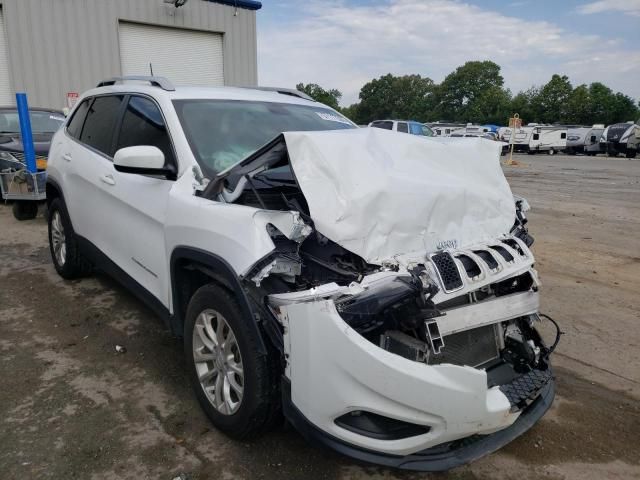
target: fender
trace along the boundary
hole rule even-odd
[[[249,328],[255,329],[259,343],[259,350],[261,354],[267,354],[267,350],[256,320],[256,312],[252,308],[238,276],[228,262],[221,257],[212,253],[197,248],[184,246],[178,246],[172,251],[170,260],[171,290],[173,305],[173,314],[171,318],[171,326],[174,334],[182,336],[184,329],[184,316],[180,308],[179,288],[176,271],[178,260],[189,260],[199,264],[201,271],[233,292],[240,306],[242,315],[247,321]]]
[[[65,210],[66,208],[66,203],[64,199],[64,195],[62,189],[58,183],[58,182],[53,179],[49,176],[47,174],[46,185],[47,190],[50,187],[56,190],[56,191],[58,195],[62,200],[63,205],[65,205]],[[48,206],[50,203],[51,199],[48,195],[46,200]]]

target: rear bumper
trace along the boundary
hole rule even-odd
[[[503,429],[488,435],[475,435],[458,440],[448,442],[405,456],[391,455],[372,451],[355,446],[336,438],[314,426],[296,407],[291,400],[290,383],[284,379],[283,386],[283,408],[286,417],[309,442],[319,444],[333,449],[343,454],[362,461],[401,469],[430,472],[445,471],[471,462],[498,450],[531,428],[549,409],[555,396],[555,384],[553,380],[549,381],[534,401],[524,409],[514,423]]]

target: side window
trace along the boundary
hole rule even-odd
[[[567,138],[567,134],[568,133],[564,132],[562,133],[561,134],[561,139],[565,139]]]
[[[175,160],[169,136],[161,112],[155,103],[146,97],[132,96],[129,101],[123,119],[118,138],[116,150],[127,147],[143,145],[154,146],[161,150],[165,157],[165,165],[175,164]]]
[[[392,130],[393,124],[393,122],[389,121],[377,121],[372,124],[372,127],[390,130]]]
[[[106,96],[96,97],[88,110],[86,120],[80,136],[80,141],[110,156],[112,144],[113,134],[123,98],[123,96],[110,95]]]
[[[595,143],[596,141],[596,137],[595,135],[591,135],[590,140],[591,143]]]
[[[397,125],[397,131],[400,132],[404,133],[408,133],[408,127],[407,123],[401,122],[400,121]]]
[[[533,140],[539,140],[540,136],[538,133],[534,133],[533,136]]]
[[[92,99],[86,99],[80,104],[74,113],[69,122],[67,126],[67,133],[74,138],[79,139],[89,106]]]

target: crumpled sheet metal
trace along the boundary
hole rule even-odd
[[[515,207],[512,193],[499,164],[501,143],[479,138],[446,139],[422,137],[374,128],[312,132],[289,132],[284,134],[292,167],[309,207],[316,229],[322,234],[371,263],[377,264],[398,256],[416,255],[421,256],[444,248],[458,248],[495,239],[509,232],[515,217]]]

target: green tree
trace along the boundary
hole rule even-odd
[[[511,110],[510,114],[518,113],[523,122],[523,124],[540,121],[540,111],[538,103],[539,89],[536,87],[532,87],[527,90],[519,92],[516,96],[514,96],[511,102]]]
[[[550,123],[565,122],[568,115],[568,101],[573,89],[571,84],[567,76],[563,75],[554,74],[549,82],[541,88],[537,98],[537,102],[541,110],[540,120],[546,123]]]
[[[568,97],[566,115],[564,119],[563,119],[566,123],[588,125],[593,123],[593,117],[592,113],[593,105],[587,85],[582,84],[575,88]]]
[[[339,109],[339,101],[343,94],[337,89],[326,90],[319,85],[314,83],[306,84],[300,83],[296,85],[296,89],[301,92],[305,93],[316,101],[324,104],[335,109]]]
[[[613,115],[617,122],[633,121],[637,121],[640,114],[637,106],[632,98],[619,92],[615,94]]]
[[[500,66],[490,61],[469,61],[448,75],[438,87],[436,103],[434,114],[441,118],[456,121],[474,121],[478,122],[497,121],[503,122],[509,108],[510,93],[503,89],[504,80],[500,72]]]
[[[430,102],[434,87],[433,81],[429,78],[418,75],[395,76],[388,74],[364,84],[359,95],[360,102],[357,106],[351,105],[349,109],[353,115],[352,119],[358,123],[365,124],[373,120],[389,118],[423,120],[430,107]]]

